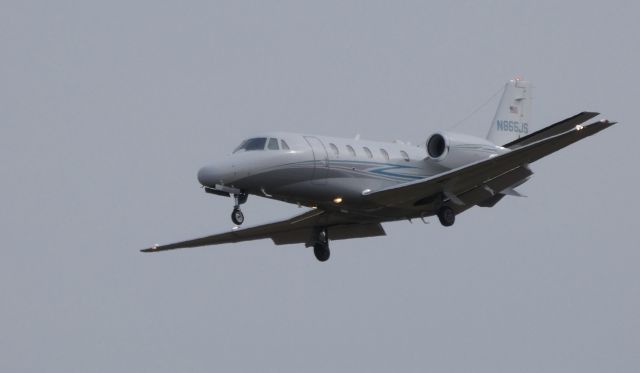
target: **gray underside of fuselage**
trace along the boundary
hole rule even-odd
[[[373,191],[424,178],[429,176],[424,168],[400,165],[369,162],[342,162],[337,164],[331,163],[329,167],[316,167],[315,162],[299,162],[271,168],[255,174],[247,176],[236,181],[235,185],[255,195],[301,205],[318,207],[325,210],[360,215],[363,221],[392,221],[401,219],[425,217],[434,215],[443,204],[449,204],[458,214],[482,201],[496,199],[494,190],[476,190],[461,197],[473,203],[463,204],[451,204],[444,194],[436,194],[416,202],[414,205],[402,208],[389,207],[365,203],[362,198],[363,192],[368,189]],[[493,184],[498,192],[528,177],[530,172],[495,180]],[[337,197],[341,197],[344,201],[338,205],[332,201]]]
[[[422,168],[370,162],[366,163],[354,162],[344,162],[338,165],[332,163],[330,167],[314,167],[314,162],[300,162],[272,168],[237,180],[234,185],[254,195],[307,206],[316,206],[329,211],[345,211],[362,214],[363,220],[368,217],[376,221],[387,221],[433,215],[440,204],[441,200],[434,200],[434,203],[421,205],[413,211],[386,207],[377,205],[367,205],[362,202],[362,193],[366,190],[377,190],[426,177]],[[337,206],[332,200],[337,197],[341,197],[344,202]]]

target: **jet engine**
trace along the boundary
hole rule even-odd
[[[446,168],[452,169],[481,160],[487,159],[491,157],[509,151],[506,149],[496,145],[485,139],[467,135],[447,132],[440,132],[432,135],[427,139],[426,146],[427,152],[431,160],[436,162]]]

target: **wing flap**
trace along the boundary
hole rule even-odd
[[[330,240],[339,240],[355,238],[360,238],[380,236],[386,235],[382,225],[378,223],[362,224],[355,224],[346,224],[331,226],[327,228],[327,233]],[[303,243],[309,245],[313,244],[310,239],[313,237],[315,227],[277,233],[271,236],[274,244],[279,245]]]
[[[479,205],[487,207],[492,207],[496,203],[504,196],[503,191],[516,184],[520,184],[534,173],[527,166],[521,166],[499,176],[483,184],[461,194],[459,198],[464,201],[466,206],[470,207],[474,205]]]
[[[360,238],[382,236],[386,235],[385,231],[380,223],[373,223],[369,224],[364,224],[342,225],[331,227],[328,230],[328,235],[331,240],[340,240],[354,238]]]

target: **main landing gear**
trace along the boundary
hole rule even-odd
[[[238,208],[234,208],[231,215],[231,218],[234,224],[239,225],[241,225],[244,221],[244,216],[242,212],[239,207]]]
[[[455,220],[455,212],[451,208],[447,206],[442,206],[438,211],[437,215],[439,219],[441,224],[446,227],[451,226],[454,224]]]
[[[231,219],[235,225],[241,225],[244,221],[244,216],[240,208],[240,205],[246,203],[248,196],[245,192],[240,194],[234,194],[233,196],[235,201],[234,208],[231,215]]]
[[[330,256],[330,251],[329,247],[327,230],[324,228],[318,232],[316,241],[314,245],[314,254],[317,260],[321,262],[324,262],[328,260]]]

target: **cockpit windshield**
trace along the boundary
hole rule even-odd
[[[264,150],[267,139],[268,138],[254,138],[243,141],[233,152],[234,153],[241,151],[245,151]]]
[[[253,138],[245,140],[233,151],[234,154],[240,152],[246,151],[265,150],[284,150],[289,151],[290,149],[287,143],[282,139],[275,138],[271,137],[261,137],[259,138]]]

